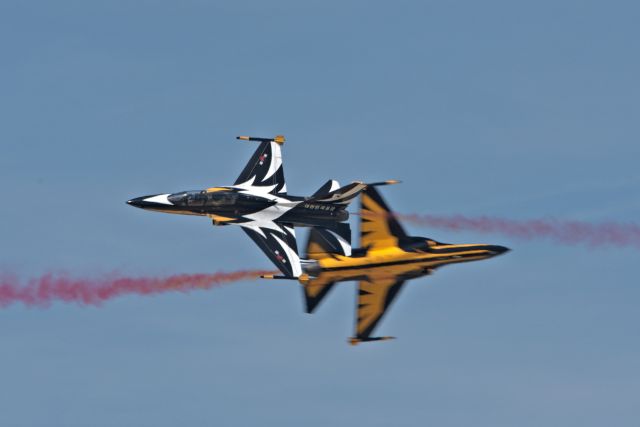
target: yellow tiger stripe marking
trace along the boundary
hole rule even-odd
[[[362,280],[359,284],[358,307],[357,315],[358,319],[356,330],[358,334],[362,333],[375,322],[378,320],[385,310],[384,304],[390,287],[396,283],[396,279],[391,277],[386,280],[382,279],[371,282]]]
[[[361,221],[361,245],[372,249],[388,247],[395,247],[398,243],[398,239],[392,235],[388,225],[387,218],[388,212],[384,209],[369,196],[363,193],[362,198],[362,204],[361,217],[367,221]]]
[[[309,259],[319,260],[325,258],[331,257],[331,255],[327,253],[326,249],[323,249],[321,245],[314,241],[309,243],[307,250],[307,255]]]

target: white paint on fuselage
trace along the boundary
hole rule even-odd
[[[256,223],[256,225],[274,222],[279,218],[285,214],[296,205],[292,205],[286,206],[283,204],[276,204],[266,208],[262,210],[251,214],[245,215],[243,217],[250,220],[252,225]],[[243,223],[240,225],[244,225],[248,223]]]
[[[284,197],[269,193],[277,186],[257,186],[253,185],[254,177],[250,180],[245,182],[228,188],[236,188],[241,194],[245,194],[264,199],[269,201],[276,203],[258,212],[242,216],[247,219],[257,224],[271,222],[276,220],[301,203],[301,201],[292,201]]]
[[[161,194],[159,195],[158,195],[143,199],[143,201],[156,203],[168,205],[174,205],[168,200],[168,196],[170,196],[170,194]]]

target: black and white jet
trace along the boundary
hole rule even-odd
[[[303,274],[297,248],[294,227],[319,227],[327,230],[337,243],[344,246],[345,251],[350,251],[350,228],[346,222],[350,218],[346,208],[368,184],[355,182],[342,187],[334,180],[330,180],[310,197],[288,196],[284,175],[281,148],[286,138],[280,135],[273,138],[236,137],[241,140],[259,142],[259,146],[233,185],[207,188],[202,190],[150,195],[131,199],[126,203],[139,208],[167,213],[206,216],[212,219],[214,225],[239,225],[257,244],[285,276],[297,277]],[[375,185],[396,183],[394,181],[386,181]]]

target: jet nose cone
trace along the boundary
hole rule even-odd
[[[504,246],[492,245],[490,249],[494,256],[500,255],[510,251],[510,249]]]
[[[129,205],[140,208],[142,207],[142,201],[143,197],[137,197],[139,198],[134,198],[127,201],[126,203]]]

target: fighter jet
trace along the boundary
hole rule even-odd
[[[349,252],[344,250],[346,246],[338,243],[334,234],[324,229],[311,229],[306,250],[306,258],[303,262],[304,273],[297,278],[303,286],[307,312],[312,313],[336,283],[346,281],[358,281],[357,312],[354,336],[348,340],[353,345],[363,342],[394,339],[388,336],[371,336],[374,330],[407,281],[430,274],[438,268],[447,265],[486,259],[508,252],[508,248],[502,246],[482,244],[451,244],[441,243],[429,238],[408,236],[385,202],[373,186],[369,186],[361,193],[360,224],[360,247]],[[263,278],[288,278],[284,276],[264,275]]]
[[[213,187],[201,190],[149,195],[128,200],[127,204],[140,208],[165,213],[206,216],[217,226],[234,224],[240,226],[258,245],[283,274],[289,277],[297,277],[302,273],[300,260],[298,255],[294,227],[299,226],[307,227],[311,226],[332,230],[335,237],[343,242],[350,237],[351,232],[348,224],[343,222],[349,218],[348,205],[368,185],[358,181],[342,187],[334,180],[330,180],[310,197],[288,196],[284,175],[281,147],[285,141],[284,136],[280,135],[273,138],[262,138],[239,136],[239,140],[259,142],[259,146],[233,185]],[[380,184],[391,184],[396,182],[388,181]]]

